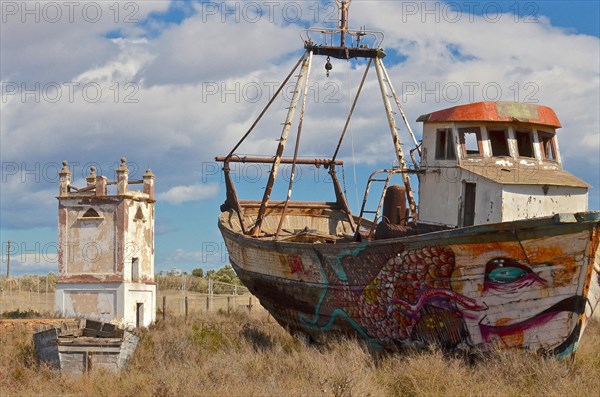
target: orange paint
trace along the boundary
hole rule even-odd
[[[416,121],[423,122],[441,122],[464,121],[481,121],[504,122],[512,122],[516,120],[521,122],[525,122],[553,127],[560,128],[561,124],[553,110],[549,107],[524,103],[494,102],[479,102],[449,108],[420,116]]]
[[[474,262],[478,263],[471,263],[471,265],[479,265],[494,257],[508,257],[517,260],[524,260],[525,257],[518,243],[510,242],[504,243],[495,243],[473,244],[461,246],[457,246],[456,252],[461,252],[461,256],[465,254]],[[459,248],[462,252],[458,250]]]
[[[510,334],[499,335],[504,346],[508,348],[519,347],[523,346],[524,342],[524,331],[520,330]],[[500,327],[508,324],[512,322],[512,318],[501,318],[496,321],[496,326]]]
[[[555,288],[567,285],[573,282],[579,267],[573,255],[566,255],[564,249],[553,240],[547,241],[549,239],[541,239],[525,248],[533,269],[537,265],[551,264],[560,267],[552,271],[552,284]]]

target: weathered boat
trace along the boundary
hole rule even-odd
[[[45,363],[52,368],[61,370],[67,373],[80,374],[101,368],[114,372],[118,372],[126,368],[127,362],[136,349],[139,342],[139,337],[128,331],[117,327],[113,324],[82,319],[78,328],[74,329],[52,327],[35,333],[33,337],[35,350],[38,361]]]
[[[525,348],[560,356],[573,356],[586,325],[600,299],[600,212],[587,211],[587,184],[563,169],[555,131],[562,126],[552,109],[539,105],[504,102],[485,102],[462,105],[424,115],[417,120],[424,123],[421,144],[410,128],[382,61],[385,55],[377,32],[352,31],[346,26],[349,2],[341,1],[339,29],[310,29],[303,35],[305,52],[281,86],[285,85],[300,65],[296,86],[275,157],[246,157],[235,152],[255,127],[279,91],[235,147],[222,161],[227,193],[218,224],[228,249],[230,261],[243,282],[281,325],[317,340],[327,333],[356,334],[377,348],[392,349],[433,343],[448,348]],[[298,148],[305,111],[308,77],[313,57],[319,55],[344,59],[365,58],[369,61],[333,157],[326,159],[298,158]],[[374,171],[368,182],[360,214],[352,215],[335,170],[343,163],[336,158],[371,64],[375,66],[398,165],[390,169]],[[336,202],[303,202],[290,200],[296,168],[302,164],[327,167],[335,194]],[[271,172],[261,201],[239,200],[229,168],[235,162],[271,164]],[[391,102],[392,97],[416,147],[410,151],[414,166],[407,167]],[[287,198],[283,201],[269,200],[281,164],[289,165],[291,173]],[[301,105],[294,157],[282,157],[300,97]],[[368,212],[368,193],[375,181],[384,184],[374,210]],[[418,212],[410,181],[411,172],[419,178],[419,201]],[[325,44],[314,44],[310,35],[316,32],[325,36]],[[331,45],[331,36],[340,36],[340,46]],[[390,185],[394,176],[402,179],[402,185]],[[365,44],[365,37],[374,37],[374,44]],[[331,69],[328,57],[326,69]]]

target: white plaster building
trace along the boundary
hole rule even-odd
[[[148,169],[141,180],[129,180],[126,160],[122,157],[121,164],[116,171],[117,181],[107,181],[106,176],[97,176],[93,166],[87,180],[87,186],[79,189],[71,185],[71,174],[65,161],[60,173],[59,214],[59,251],[58,255],[59,273],[55,299],[55,310],[64,316],[84,317],[107,322],[112,321],[120,322],[127,326],[147,326],[154,322],[156,314],[156,285],[154,277],[154,174]],[[129,190],[129,184],[143,184],[143,191]],[[114,194],[109,194],[109,188],[115,190]]]
[[[587,210],[587,194],[589,185],[563,169],[555,129],[562,127],[553,110],[547,107],[531,104],[508,102],[480,102],[450,108],[420,116],[417,121],[423,122],[422,160],[419,178],[419,219],[424,222],[443,224],[457,227],[481,224],[502,222],[553,215],[557,213],[573,213]]]

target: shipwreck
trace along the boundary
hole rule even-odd
[[[86,319],[81,319],[78,328],[72,329],[68,327],[57,328],[53,327],[36,332],[33,337],[35,351],[38,361],[46,364],[51,368],[60,370],[66,373],[77,374],[86,373],[95,369],[103,368],[108,371],[117,372],[124,370],[129,359],[133,354],[140,340],[138,336],[113,324]]]
[[[587,211],[587,184],[563,169],[556,130],[562,126],[553,110],[541,105],[506,102],[484,102],[461,105],[423,115],[416,120],[423,123],[422,141],[418,141],[409,124],[383,62],[382,33],[348,29],[348,1],[340,1],[340,26],[336,29],[313,28],[303,32],[304,52],[280,88],[297,73],[294,93],[274,156],[251,157],[238,154],[238,149],[255,128],[279,91],[229,154],[216,160],[222,161],[227,195],[217,222],[228,249],[230,261],[243,282],[280,324],[315,341],[330,333],[357,335],[377,349],[393,350],[433,343],[451,349],[530,349],[550,355],[572,357],[587,323],[600,301],[600,212]],[[336,171],[342,164],[338,154],[370,67],[374,66],[396,157],[396,166],[373,172],[368,181],[360,214],[352,214]],[[332,157],[325,159],[309,159],[298,156],[306,104],[306,93],[313,59],[318,56],[327,57],[326,70],[332,69],[328,59],[366,59],[365,71]],[[295,169],[300,166],[325,167],[330,175],[336,201],[291,201]],[[270,174],[261,200],[240,200],[231,173],[231,164],[238,162],[270,164]],[[288,195],[282,202],[269,199],[282,164],[291,167]],[[413,143],[409,166],[400,140],[398,118],[402,120]],[[292,126],[298,128],[293,156],[283,156]],[[375,191],[375,184],[382,188],[373,209],[367,196]],[[411,185],[411,173],[418,176],[418,203]],[[397,186],[391,183],[393,176],[402,181]],[[300,108],[298,121],[294,124],[296,109]]]

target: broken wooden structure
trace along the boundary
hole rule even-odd
[[[80,328],[73,330],[58,328],[52,328],[38,332],[33,335],[35,352],[39,362],[48,364],[52,368],[61,370],[68,373],[79,374],[88,372],[94,369],[102,368],[116,373],[126,368],[127,362],[135,350],[139,342],[139,337],[112,324],[89,320],[81,320]]]

